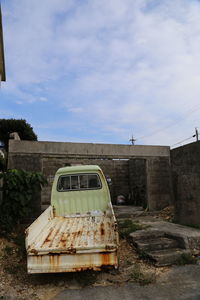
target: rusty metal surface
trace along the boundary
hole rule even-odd
[[[86,270],[88,269],[98,271],[105,267],[113,267],[118,268],[118,263],[117,252],[111,252],[107,253],[85,253],[74,255],[70,254],[38,255],[34,255],[28,256],[28,273],[46,273],[67,272],[74,272]]]
[[[44,255],[50,253],[66,253],[70,254],[77,253],[112,252],[117,250],[118,244],[118,235],[116,231],[116,226],[113,217],[104,216],[97,216],[63,217],[55,217],[46,224],[41,232],[38,232],[34,240],[30,243],[29,243],[27,251],[29,255]]]

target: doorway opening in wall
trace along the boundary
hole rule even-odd
[[[148,207],[147,206],[147,180],[146,163],[146,159],[138,158],[134,159],[134,158],[129,160],[129,186],[130,192],[129,201],[129,205],[140,206],[144,208]]]

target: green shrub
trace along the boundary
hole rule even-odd
[[[16,224],[18,224],[23,218],[28,216],[33,209],[34,197],[46,182],[46,180],[41,173],[33,172],[28,172],[21,170],[12,169],[0,174],[0,178],[3,178],[3,200],[0,204],[0,210],[1,214],[0,223],[0,227],[1,231],[5,231],[8,232],[12,230]]]

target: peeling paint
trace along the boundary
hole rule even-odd
[[[81,269],[91,269],[96,270],[98,267],[99,271],[102,267],[117,266],[118,234],[113,223],[113,218],[105,216],[89,217],[82,217],[72,218],[56,217],[50,220],[43,229],[42,231],[38,232],[35,239],[27,246],[28,260],[34,261],[35,268],[43,270],[46,268],[48,272],[59,272],[75,271]],[[30,264],[28,264],[29,273],[32,273]],[[67,262],[63,261],[63,254],[66,258]],[[46,260],[46,256],[48,256],[48,260]],[[36,261],[34,257],[38,257]],[[63,266],[66,266],[63,271]]]

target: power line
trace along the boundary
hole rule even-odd
[[[197,105],[193,107],[189,110],[188,109],[188,113],[184,116],[180,118],[175,119],[174,122],[168,125],[154,131],[148,135],[144,136],[141,136],[137,138],[137,140],[141,139],[148,138],[158,133],[159,132],[160,132],[169,128],[172,127],[186,118],[193,113],[200,109],[200,105]]]
[[[196,137],[196,141],[198,142],[198,137],[199,135],[197,127],[195,127],[195,134],[190,137],[187,138],[183,140],[172,145],[170,146],[173,147],[186,141],[192,138]]]
[[[190,137],[183,140],[172,145],[170,146],[172,147],[176,145],[180,144],[196,136],[194,135]]]

